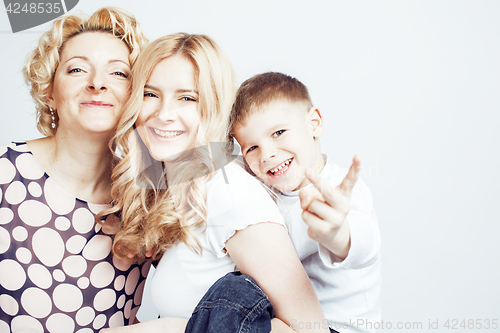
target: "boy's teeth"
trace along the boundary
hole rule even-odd
[[[291,162],[292,159],[288,159],[288,160],[282,163],[282,164],[275,168],[270,170],[273,174],[279,171]]]
[[[180,131],[161,131],[157,129],[153,128],[153,131],[158,135],[167,138],[172,138],[180,135],[184,132]]]

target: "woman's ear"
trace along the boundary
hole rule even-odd
[[[318,108],[313,106],[309,111],[308,114],[309,119],[310,123],[313,133],[313,137],[316,139],[320,137],[321,137],[324,128],[324,124],[321,112]]]
[[[47,97],[47,105],[54,110],[57,110],[56,104],[54,98],[52,96],[52,91],[50,91]]]

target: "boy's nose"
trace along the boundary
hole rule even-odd
[[[270,162],[274,157],[275,159],[276,155],[274,149],[266,149],[268,150],[263,150],[261,156],[261,163],[263,163]]]

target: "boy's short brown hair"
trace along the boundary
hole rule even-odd
[[[307,87],[297,79],[285,74],[277,72],[268,72],[253,76],[245,81],[238,90],[231,114],[231,128],[238,122],[243,123],[249,115],[256,111],[265,105],[275,101],[283,100],[294,103],[303,103],[306,110],[309,110],[313,105]]]

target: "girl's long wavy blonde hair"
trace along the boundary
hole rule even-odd
[[[89,17],[83,15],[67,14],[55,20],[51,29],[43,34],[40,38],[37,47],[28,55],[23,72],[26,82],[30,87],[30,92],[36,104],[37,128],[45,136],[55,135],[58,127],[52,128],[52,115],[48,103],[48,98],[52,90],[55,72],[59,64],[60,55],[66,42],[71,38],[79,34],[87,32],[103,32],[112,34],[123,41],[130,50],[129,61],[132,66],[135,62],[142,48],[146,46],[148,40],[143,34],[135,17],[123,10],[115,7],[103,7]],[[56,124],[59,119],[55,113]]]
[[[211,156],[222,153],[226,156],[232,152],[232,145],[228,137],[229,129],[229,119],[236,88],[233,70],[227,57],[213,40],[207,36],[178,33],[163,37],[151,43],[140,55],[132,71],[132,93],[118,126],[117,132],[110,143],[110,148],[115,154],[117,162],[112,174],[113,183],[112,187],[113,207],[100,215],[115,214],[121,221],[114,237],[113,252],[119,257],[124,258],[130,253],[135,254],[134,260],[143,260],[146,250],[153,250],[153,259],[159,259],[166,249],[179,242],[183,242],[195,252],[201,253],[201,248],[193,229],[203,224],[207,216],[205,184],[217,168],[217,162]],[[173,170],[169,167],[168,178],[159,161],[153,161],[153,165],[147,168],[151,163],[151,159],[134,126],[142,106],[144,95],[144,87],[154,68],[161,60],[177,55],[181,55],[191,62],[195,70],[195,81],[199,94],[199,110],[201,119],[194,149],[177,159]],[[227,142],[227,145],[210,145],[214,142]],[[220,147],[221,151],[215,152],[213,147]],[[156,176],[152,171],[156,169]]]

